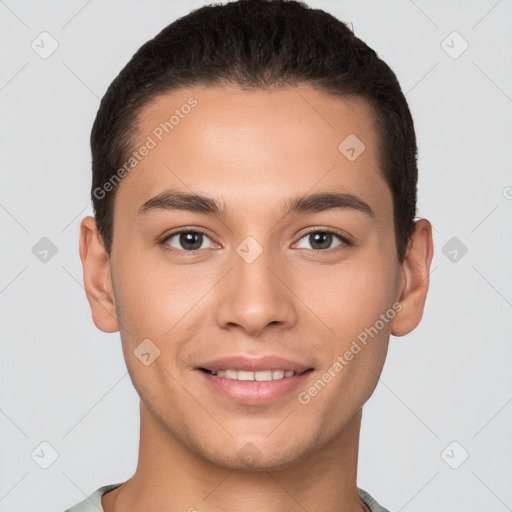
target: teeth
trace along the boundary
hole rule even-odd
[[[244,381],[265,381],[278,380],[296,375],[293,370],[283,371],[285,370],[266,370],[253,372],[242,370],[229,369],[225,370],[220,370],[216,372],[212,372],[213,375],[230,379]]]

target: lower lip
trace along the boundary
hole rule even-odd
[[[260,405],[272,403],[289,394],[302,385],[312,372],[311,369],[299,375],[270,381],[243,381],[215,376],[201,370],[198,370],[207,383],[216,391],[236,402],[251,405]]]

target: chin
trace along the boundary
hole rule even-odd
[[[240,441],[233,441],[233,445],[242,446],[237,451],[227,453],[225,452],[217,453],[216,446],[213,451],[201,449],[197,453],[204,458],[208,459],[210,463],[227,470],[241,472],[253,472],[276,471],[283,470],[293,466],[303,459],[307,457],[309,450],[296,445],[285,447],[281,444],[280,446],[263,441],[256,441],[248,441],[244,443]]]

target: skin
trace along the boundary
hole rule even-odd
[[[141,429],[138,466],[134,475],[122,486],[102,497],[105,512],[148,510],[170,511],[231,512],[242,510],[350,512],[368,510],[358,496],[356,484],[359,434],[363,407],[377,384],[386,356],[390,333],[400,337],[412,331],[422,319],[433,252],[431,224],[425,219],[418,220],[403,264],[396,257],[392,194],[378,169],[377,140],[369,107],[359,98],[340,98],[302,85],[273,91],[244,91],[236,87],[186,88],[158,97],[142,111],[135,147],[140,147],[153,130],[193,95],[199,103],[118,186],[114,209],[114,236],[111,256],[105,252],[94,218],[86,217],[81,223],[80,248],[85,287],[96,326],[107,333],[119,330],[128,371],[140,398]],[[208,387],[197,369],[198,363],[237,353],[253,357],[271,354],[308,364],[313,370],[302,387],[270,405],[237,404]],[[168,189],[205,195],[226,205],[226,218],[194,212],[157,209],[137,216],[138,209],[149,199]],[[326,372],[356,337],[399,301],[401,309],[308,404],[299,403],[298,396]],[[352,194],[369,204],[374,216],[348,207],[282,216],[284,202],[298,196],[334,190]],[[205,231],[202,247],[193,254],[178,236],[161,240],[180,228]],[[350,134],[356,134],[367,148],[355,161],[349,161],[337,147]],[[133,353],[144,339],[151,339],[161,354],[147,367]],[[264,250],[250,265],[235,250],[250,235]],[[348,246],[335,236],[322,250],[307,234],[311,231],[339,233],[354,242]],[[250,442],[260,453],[249,462],[241,460],[237,453]]]

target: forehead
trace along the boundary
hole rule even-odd
[[[180,189],[214,197],[226,205],[235,200],[247,212],[256,213],[266,206],[277,208],[279,203],[300,193],[319,192],[334,189],[362,197],[377,211],[392,211],[391,194],[380,172],[377,151],[378,138],[373,121],[373,111],[363,99],[355,97],[341,97],[326,93],[307,85],[275,90],[243,90],[238,87],[198,87],[184,88],[158,96],[142,109],[138,119],[137,134],[132,148],[136,151],[144,145],[151,147],[122,181],[116,194],[130,199],[126,207],[136,209],[149,198],[167,188]]]

